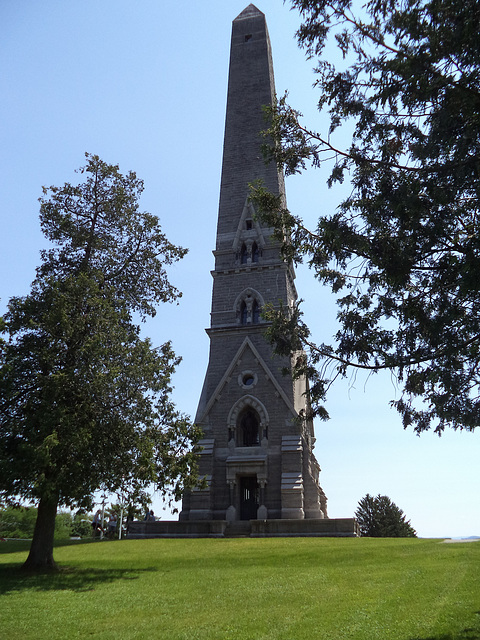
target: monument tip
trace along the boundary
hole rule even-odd
[[[251,4],[249,4],[235,19],[234,21],[252,17],[256,15],[260,15],[262,16],[264,15],[255,5]]]

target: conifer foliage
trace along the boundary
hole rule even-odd
[[[270,313],[272,338],[281,353],[303,348],[308,352],[308,372],[313,379],[312,395],[320,412],[330,380],[353,369],[374,372],[385,370],[393,372],[403,393],[393,404],[400,413],[405,427],[411,426],[419,433],[433,427],[439,434],[447,427],[473,430],[480,422],[480,169],[480,49],[478,39],[480,4],[477,0],[369,0],[365,5],[348,0],[291,0],[304,21],[296,36],[310,58],[316,61],[316,87],[319,92],[318,106],[329,122],[324,131],[304,123],[300,114],[282,98],[273,110],[266,155],[285,168],[287,175],[330,162],[329,186],[349,180],[348,196],[334,212],[322,212],[315,229],[282,207],[282,202],[258,186],[253,195],[266,217],[289,242],[284,246],[287,258],[308,263],[321,283],[329,285],[338,299],[340,327],[331,344],[316,343],[302,320],[300,308]]]
[[[195,481],[196,463],[190,447],[198,438],[197,430],[174,406],[170,398],[172,374],[179,361],[168,342],[155,348],[148,338],[141,337],[139,327],[132,318],[135,312],[142,318],[154,315],[157,303],[176,301],[181,294],[169,283],[164,267],[178,260],[187,252],[167,241],[155,216],[139,211],[138,199],[144,187],[133,171],[123,176],[116,165],[108,165],[96,156],[87,154],[87,163],[79,172],[86,177],[82,184],[45,188],[40,209],[41,228],[53,247],[45,252],[28,296],[11,298],[2,322],[5,339],[0,345],[0,502],[31,501],[38,505],[38,515],[27,568],[54,567],[53,538],[56,512],[59,506],[89,507],[94,492],[100,488],[112,492],[144,487],[153,482],[161,492],[176,498]]]
[[[361,536],[378,537],[416,537],[416,532],[410,524],[402,510],[398,507],[386,496],[378,495],[374,497],[368,494],[360,500],[355,515],[360,527]]]

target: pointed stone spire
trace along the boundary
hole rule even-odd
[[[248,184],[258,179],[263,179],[266,187],[274,193],[284,193],[283,178],[274,163],[266,166],[261,151],[262,138],[260,134],[267,126],[263,106],[272,104],[275,95],[272,52],[264,14],[251,4],[232,22],[232,32],[223,159],[218,224],[217,249],[227,248],[230,234],[235,232],[248,194]]]
[[[325,514],[325,497],[318,483],[319,466],[313,454],[313,424],[307,419],[306,380],[295,381],[282,373],[291,367],[291,358],[275,356],[264,335],[265,323],[260,310],[267,304],[291,306],[296,298],[293,267],[282,258],[279,244],[272,235],[272,230],[260,221],[249,198],[249,184],[260,178],[271,192],[284,196],[283,176],[274,162],[266,166],[261,151],[261,131],[267,128],[263,107],[273,103],[275,93],[271,48],[264,14],[250,4],[233,22],[222,171],[213,281],[211,324],[207,331],[210,338],[210,357],[195,422],[203,429],[204,437],[201,443],[200,475],[206,478],[206,487],[185,496],[181,520],[249,520],[322,518]]]

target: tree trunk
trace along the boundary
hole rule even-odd
[[[54,570],[57,566],[53,558],[53,552],[55,521],[58,501],[55,497],[47,499],[43,498],[39,501],[37,517],[30,551],[27,559],[23,566],[23,569],[32,571],[49,569]]]

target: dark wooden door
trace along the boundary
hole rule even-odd
[[[256,476],[246,476],[240,478],[240,519],[245,520],[256,519],[257,517],[258,503],[258,484]]]

